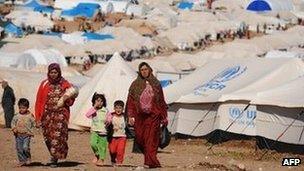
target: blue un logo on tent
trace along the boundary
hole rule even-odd
[[[206,83],[202,85],[195,88],[194,90],[194,94],[197,95],[203,95],[203,92],[205,92],[208,90],[216,90],[220,91],[226,87],[225,83],[239,76],[247,70],[247,67],[242,67],[239,65],[232,67],[228,67],[218,74],[216,76]]]

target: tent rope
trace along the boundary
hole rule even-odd
[[[237,120],[241,117],[243,113],[247,110],[250,105],[249,103],[242,111],[239,115],[239,116],[236,117],[228,126],[224,131],[230,130],[229,129],[236,121]],[[214,145],[213,143],[208,149],[209,150],[211,150]]]
[[[303,111],[298,114],[298,115],[286,128],[276,139],[274,143],[273,142],[272,146],[286,133],[289,128],[293,125],[295,121],[299,119],[304,112],[304,111]],[[268,152],[268,150],[264,152],[258,160],[261,160]]]
[[[190,137],[197,128],[204,120],[210,112],[216,105],[216,103],[212,104],[212,105],[205,114],[198,122],[191,132],[190,135]]]

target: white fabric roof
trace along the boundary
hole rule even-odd
[[[42,13],[26,10],[15,10],[13,11],[4,17],[11,19],[14,24],[18,26],[23,26],[21,25],[28,26],[33,26],[38,30],[46,30],[52,28],[54,24],[48,17],[44,17]]]
[[[124,13],[126,12],[128,7],[130,4],[130,2],[126,1],[108,1],[112,3],[113,7],[113,12],[119,12]]]
[[[296,58],[300,56],[300,54],[296,52],[283,51],[273,50],[274,51],[269,51],[265,56],[265,58]]]
[[[80,3],[92,3],[99,4],[100,1],[102,3],[99,5],[103,5],[105,4],[101,1],[93,0],[56,0],[54,6],[56,8],[62,9],[64,10],[68,9],[72,9],[72,8],[77,6]]]
[[[30,102],[30,111],[34,112],[34,108],[36,97],[37,90],[40,83],[43,79],[46,79],[46,73],[40,73],[31,71],[27,71],[23,70],[22,71],[9,68],[0,68],[0,80],[4,79],[8,81],[9,85],[14,89],[14,94],[15,92],[16,99],[18,99],[22,97],[26,97]],[[73,84],[79,87],[81,87],[84,83],[88,81],[87,78],[84,77],[80,75],[76,75],[78,76],[64,77],[68,80]],[[0,116],[3,116],[2,110],[0,110]],[[2,117],[0,117],[0,124],[4,124],[1,121]],[[4,91],[0,91],[0,95],[2,98],[2,92]],[[65,71],[63,69],[63,75],[65,75]]]
[[[223,95],[237,92],[248,93],[252,93],[258,90],[265,90],[268,88],[277,86],[283,84],[304,74],[304,64],[298,59],[259,59],[255,58],[239,59],[233,59],[209,60],[207,64],[190,75],[169,86],[164,89],[166,100],[169,103],[177,102],[180,103],[196,103],[213,102],[231,100],[237,100],[239,96],[227,96],[222,98]],[[249,94],[248,97],[252,97]]]
[[[278,25],[279,23],[284,26],[285,22],[274,17],[269,16],[265,16],[254,13],[249,11],[242,10],[238,10],[231,13],[232,15],[232,20],[233,20],[237,21],[242,22],[242,21],[251,26],[255,26],[259,24],[260,26],[265,23],[268,25]]]
[[[8,67],[21,69],[26,70],[30,70],[34,68],[34,67],[38,67],[43,65],[45,66],[49,64],[54,62],[58,63],[63,67],[67,67],[67,63],[64,56],[58,51],[54,49],[47,49],[43,50],[35,49],[30,49],[22,53],[11,53],[1,52],[0,65],[2,67]]]
[[[145,11],[143,6],[138,5],[130,4],[127,9],[126,12],[127,15],[132,15],[132,14],[136,16],[140,16],[145,15],[143,14],[147,11]]]
[[[249,103],[254,104],[258,104],[269,105],[285,107],[294,108],[298,107],[299,108],[303,108],[304,106],[304,90],[303,92],[304,84],[304,77],[302,76],[300,77],[276,88],[271,89],[257,93],[257,96]]]
[[[94,77],[84,86],[80,90],[79,95],[71,109],[71,118],[70,123],[71,123],[70,127],[74,128],[78,126],[90,127],[90,123],[91,123],[90,119],[86,118],[85,114],[90,107],[92,106],[91,101],[92,95],[96,92],[104,94],[107,100],[107,104],[108,104],[107,108],[111,111],[113,110],[113,104],[115,100],[121,100],[126,101],[127,96],[129,87],[134,79],[135,79],[137,75],[135,71],[124,61],[118,53],[115,53],[105,66],[97,73],[95,77]]]

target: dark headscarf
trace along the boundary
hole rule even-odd
[[[139,103],[139,100],[142,93],[146,87],[146,82],[147,80],[152,87],[154,92],[154,96],[157,103],[158,102],[161,100],[160,94],[161,88],[160,82],[157,79],[152,73],[153,71],[149,64],[145,62],[143,62],[139,64],[138,71],[138,76],[136,80],[134,80],[130,87],[129,91],[129,95],[137,102],[135,103]],[[150,74],[148,78],[144,78],[141,74],[140,70],[143,66],[147,66],[149,68],[150,72]]]
[[[48,81],[52,84],[58,84],[63,78],[61,72],[60,65],[57,63],[51,63],[48,67],[48,72],[47,77],[48,75]],[[49,74],[50,74],[51,70],[55,70],[54,69],[58,72],[58,77],[56,79],[52,79]]]

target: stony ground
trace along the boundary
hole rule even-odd
[[[264,151],[259,150],[255,150],[255,146],[253,141],[231,141],[218,145],[214,145],[211,150],[208,150],[211,144],[202,139],[189,140],[178,140],[172,139],[171,144],[166,148],[160,151],[158,155],[163,167],[163,168],[155,170],[243,170],[257,170],[261,171],[276,170],[304,170],[304,163],[297,167],[282,167],[281,162],[284,157],[301,157],[303,162],[304,155],[298,155],[283,153],[279,153],[269,150],[262,160],[256,160],[261,156]],[[54,170],[137,170],[142,169],[143,162],[143,158],[141,154],[137,154],[131,153],[132,145],[132,140],[128,141],[126,151],[124,165],[120,167],[111,167],[110,165],[109,157],[106,161],[107,166],[101,167],[94,166],[90,163],[93,155],[89,145],[89,132],[81,132],[69,131],[69,146],[70,148],[68,158],[60,163],[60,167]],[[45,145],[44,145],[40,130],[37,130],[31,145],[32,158],[33,162],[31,166],[19,168],[15,167],[17,162],[14,138],[10,130],[2,128],[0,128],[0,170],[46,170],[51,169],[46,164],[48,163],[49,155]]]

